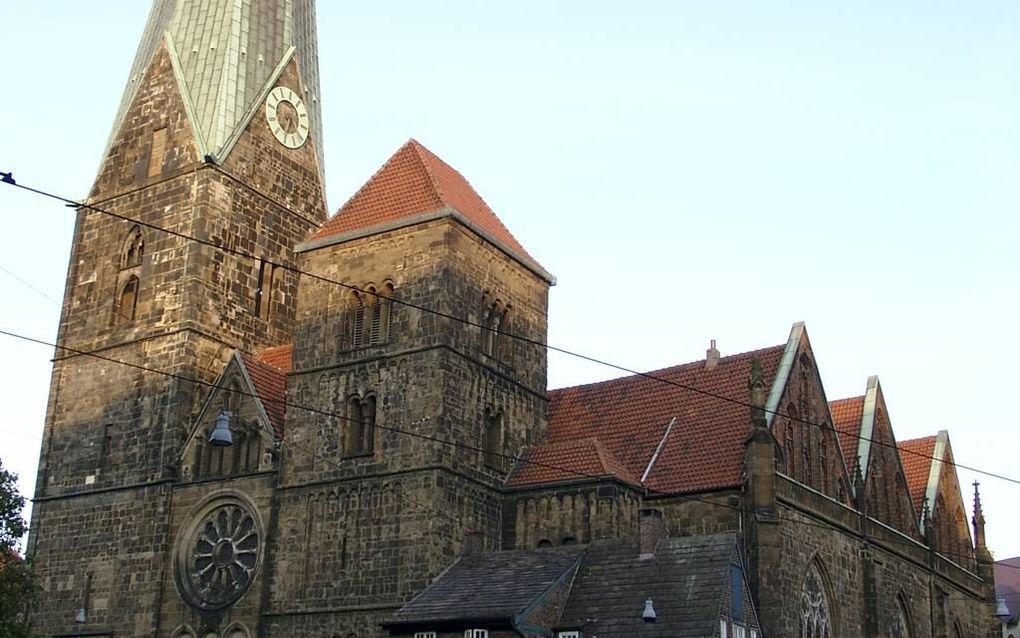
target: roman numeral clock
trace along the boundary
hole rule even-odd
[[[309,117],[305,104],[295,91],[285,86],[278,86],[271,91],[266,101],[266,116],[268,125],[278,141],[288,148],[295,149],[301,147],[308,138],[309,128]]]

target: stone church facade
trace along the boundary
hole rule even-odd
[[[324,201],[321,121],[313,1],[156,0],[96,182],[78,212],[52,379],[28,552],[46,595],[33,620],[46,635],[232,638],[278,635],[361,637],[389,635],[384,625],[467,553],[517,551],[634,536],[643,510],[660,511],[669,537],[735,534],[764,636],[985,636],[994,629],[993,577],[977,498],[972,539],[946,433],[910,442],[896,442],[878,380],[870,379],[864,396],[828,403],[805,328],[797,324],[784,344],[724,358],[712,346],[704,361],[594,385],[547,391],[545,347],[550,276],[519,243],[459,173],[411,139],[331,218]]]

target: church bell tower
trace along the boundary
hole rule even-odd
[[[172,489],[180,471],[180,452],[202,402],[235,351],[248,353],[287,342],[293,329],[297,288],[295,246],[325,221],[320,106],[314,0],[155,0],[93,187],[77,215],[52,375],[28,552],[46,596],[33,621],[47,635],[170,636],[159,610],[173,592],[171,520],[176,507]],[[222,636],[246,636],[241,624]]]

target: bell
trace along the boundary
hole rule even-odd
[[[229,427],[232,412],[223,409],[217,417],[214,428],[209,439],[210,444],[216,446],[231,446],[233,443],[232,434]]]
[[[654,623],[656,620],[656,613],[653,606],[653,602],[651,598],[647,598],[645,602],[645,606],[642,615],[643,620],[647,623]]]
[[[997,601],[996,616],[1001,619],[1009,618],[1011,614],[1007,605],[1004,597],[997,597]]]

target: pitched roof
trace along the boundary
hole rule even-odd
[[[595,477],[612,476],[633,485],[641,485],[640,479],[614,457],[597,438],[588,438],[560,442],[536,447],[529,451],[509,479],[510,484],[518,486]]]
[[[833,427],[837,433],[840,446],[848,471],[852,474],[856,465],[859,440],[865,397],[861,396],[836,400],[829,403],[830,413],[833,420]]]
[[[242,361],[255,387],[255,391],[259,398],[277,436],[282,437],[285,417],[286,375],[291,368],[292,345],[287,345],[264,350],[255,357],[247,354],[241,354]]]
[[[919,517],[923,516],[922,506],[928,483],[937,437],[931,436],[897,442],[908,488],[917,513]]]
[[[453,208],[471,224],[502,244],[504,248],[529,261],[533,259],[461,174],[412,138],[400,148],[309,240],[316,241],[357,231],[399,222],[423,214]]]
[[[504,620],[508,622],[534,602],[553,585],[572,571],[578,563],[582,549],[576,546],[567,548],[503,551],[467,556],[457,562],[426,589],[396,612],[385,625],[394,624],[481,620]]]
[[[1020,557],[1015,557],[994,562],[993,568],[996,596],[1003,598],[1010,613],[1010,618],[1015,618],[1020,615]]]
[[[718,534],[664,539],[658,543],[653,558],[639,559],[638,544],[634,539],[595,542],[591,544],[579,569],[558,626],[563,628],[584,627],[585,634],[602,638],[632,638],[636,636],[664,636],[686,638],[718,635],[720,610],[729,580],[729,569],[736,546],[735,534]],[[657,617],[655,625],[646,625],[640,616],[647,598],[652,598]]]
[[[662,448],[643,484],[653,489],[675,493],[693,492],[739,485],[743,475],[743,443],[750,425],[749,408],[744,405],[750,401],[748,385],[751,362],[755,357],[760,358],[767,385],[773,382],[785,345],[720,358],[715,368],[706,368],[703,360],[647,373],[655,378],[636,375],[603,382],[551,391],[547,443],[533,450],[534,458],[559,455],[561,451],[549,447],[586,439],[597,439],[612,458],[626,469],[632,477],[643,477],[656,450]],[[529,482],[562,480],[564,472],[551,468],[538,467],[525,469],[519,466],[510,483],[525,479]],[[675,417],[668,436],[664,435]],[[721,396],[741,403],[724,400]]]

